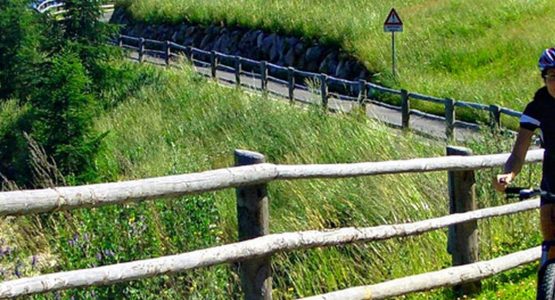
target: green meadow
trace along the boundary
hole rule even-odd
[[[204,24],[221,24],[251,28],[259,28],[288,35],[300,36],[339,46],[362,61],[368,69],[377,73],[375,80],[411,91],[439,97],[447,97],[467,101],[495,104],[519,110],[530,100],[534,92],[542,84],[537,67],[537,59],[545,48],[553,46],[555,33],[548,29],[555,11],[555,7],[550,0],[514,0],[506,1],[484,0],[449,0],[365,1],[359,0],[337,1],[273,1],[251,0],[232,1],[216,0],[209,1],[193,0],[136,0],[121,2],[136,19],[151,22],[177,23],[184,20]],[[396,34],[398,73],[398,82],[391,80],[391,34],[383,32],[383,24],[388,13],[393,6],[397,10],[404,24],[404,32]]]
[[[95,163],[101,182],[188,173],[233,166],[233,149],[247,149],[263,153],[269,162],[283,164],[338,163],[391,160],[441,156],[445,153],[445,142],[429,140],[407,132],[396,131],[357,112],[350,114],[327,114],[316,108],[307,108],[221,86],[196,74],[186,65],[170,70],[155,67],[113,62],[115,66],[135,75],[121,80],[119,88],[106,92],[106,99],[119,99],[109,111],[95,119],[95,129],[100,132],[108,132]],[[5,220],[4,242],[16,249],[3,266],[6,271],[3,279],[13,279],[16,266],[26,275],[89,267],[180,253],[236,241],[237,231],[235,192],[230,190],[156,201]],[[355,226],[362,227],[416,221],[448,214],[447,176],[445,172],[393,175],[331,180],[280,181],[269,184],[271,233]],[[446,250],[447,230],[440,230],[418,236],[372,243],[308,250],[275,255],[273,261],[274,299],[292,299],[444,268],[452,264]],[[236,265],[223,265],[184,273],[104,287],[65,291],[57,294],[63,298],[102,298],[123,297],[131,299],[227,299],[241,297]],[[482,260],[538,245],[537,212],[480,221],[480,246]],[[513,299],[531,298],[534,292],[536,265],[531,265],[484,281],[484,291],[477,299],[491,299],[493,294],[515,295]],[[490,178],[500,170],[477,171],[479,206],[485,207],[508,202],[493,192],[489,184]],[[508,151],[510,140],[491,136],[487,141],[464,144],[479,153]],[[402,299],[450,299],[454,296],[448,288],[408,296]],[[0,116],[17,115],[26,109],[9,100],[0,108]],[[537,167],[526,167],[521,184],[532,184],[538,177]],[[32,255],[40,256],[42,264],[36,267],[29,262]],[[54,299],[56,294],[46,294],[35,299]]]
[[[546,29],[555,6],[543,0],[481,1],[394,1],[374,3],[367,1],[268,1],[130,0],[120,1],[137,20],[178,23],[184,20],[206,24],[217,23],[257,28],[310,38],[341,46],[377,73],[376,80],[423,94],[501,105],[520,110],[541,84],[536,65],[537,55],[553,41],[554,33]],[[89,182],[108,182],[189,173],[233,166],[233,149],[245,149],[264,153],[268,162],[279,164],[304,164],[368,162],[444,156],[446,143],[388,127],[356,110],[348,114],[328,114],[320,108],[297,105],[220,85],[197,74],[185,61],[174,68],[162,68],[116,59],[105,62],[113,77],[105,76],[99,89],[92,128],[103,137],[93,162],[94,176]],[[4,217],[0,222],[0,280],[11,280],[19,277],[106,265],[175,254],[237,241],[236,191],[228,190],[146,202],[23,217]],[[283,181],[269,183],[270,233],[397,224],[442,216],[449,213],[446,171],[339,179]],[[272,257],[274,299],[293,299],[451,267],[451,258],[447,251],[447,229],[406,238],[277,254]],[[236,263],[103,287],[70,290],[31,297],[37,299],[237,299],[242,297]],[[480,259],[486,260],[539,245],[538,212],[531,212],[479,221]],[[465,298],[482,299],[534,299],[537,264],[531,264],[482,281],[482,293]],[[382,23],[393,5],[405,23],[405,32],[398,34],[399,81],[393,80],[390,71],[390,36],[383,32]],[[0,136],[6,136],[31,110],[29,102],[13,99],[0,101]],[[500,169],[476,171],[478,207],[482,208],[510,203],[490,187],[491,179]],[[481,140],[459,143],[479,154],[509,152],[512,138],[485,132]],[[540,179],[540,165],[526,166],[515,185],[534,186]],[[455,299],[452,291],[448,288],[404,296],[398,299]],[[3,189],[15,188],[0,178]]]

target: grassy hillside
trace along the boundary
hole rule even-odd
[[[211,1],[191,0],[143,0],[123,1],[119,3],[130,5],[128,10],[135,18],[149,22],[179,22],[183,20],[202,23],[221,23],[253,28],[262,28],[287,34],[312,38],[328,43],[338,44],[364,62],[369,69],[381,72],[382,80],[388,81],[391,75],[391,36],[383,32],[383,23],[392,5],[398,11],[405,25],[405,31],[396,35],[398,56],[399,86],[409,90],[431,95],[485,103],[494,103],[520,110],[542,83],[538,75],[537,60],[542,50],[553,45],[555,33],[547,28],[555,12],[555,7],[550,0],[519,1],[463,0],[438,1],[432,0],[386,1],[273,1],[251,0],[235,1],[215,0]]]
[[[281,102],[221,87],[196,75],[186,65],[182,69],[167,71],[152,67],[125,65],[140,74],[142,84],[135,90],[129,90],[128,80],[122,78],[123,87],[106,95],[121,100],[96,121],[96,130],[109,133],[96,163],[102,182],[185,173],[225,167],[233,165],[232,151],[238,147],[265,153],[268,161],[282,164],[359,162],[439,156],[445,152],[443,143],[427,140],[411,134],[392,130],[361,115],[328,115],[317,109],[303,109]],[[233,189],[219,192],[152,202],[5,220],[3,225],[14,231],[1,230],[2,246],[9,245],[14,251],[2,261],[2,279],[44,272],[82,268],[178,253],[236,241],[235,195]],[[353,179],[274,182],[269,185],[271,232],[389,224],[419,220],[446,214],[448,210],[445,172],[380,176]],[[451,264],[446,249],[446,229],[420,236],[372,243],[303,251],[277,255],[273,258],[274,280],[275,299],[291,299],[443,268]],[[172,276],[166,276],[103,288],[67,291],[60,294],[63,298],[104,298],[123,297],[131,299],[228,299],[240,296],[236,266],[220,266]],[[539,242],[536,212],[480,222],[482,259],[486,259],[535,245]],[[486,281],[482,299],[489,299],[496,293],[515,295],[515,299],[532,298],[535,266],[530,266]],[[495,170],[478,172],[480,207],[505,202],[491,192],[489,181]],[[490,143],[468,144],[478,153],[508,151],[508,143],[491,138]],[[451,299],[450,290],[440,290],[431,293],[409,296],[408,299]],[[0,116],[14,115],[23,110],[10,101],[0,107]],[[537,176],[536,170],[521,179],[534,182]],[[40,265],[33,263],[33,256],[40,257]],[[35,298],[55,298],[55,294]]]

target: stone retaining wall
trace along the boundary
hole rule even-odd
[[[350,80],[356,80],[361,79],[368,80],[371,74],[361,63],[351,56],[336,48],[324,46],[315,41],[311,41],[301,38],[281,36],[275,33],[270,33],[259,30],[239,28],[230,28],[212,25],[206,26],[184,23],[175,25],[161,24],[149,24],[133,21],[126,14],[124,9],[119,8],[113,14],[111,22],[125,25],[122,29],[122,34],[157,40],[169,40],[185,46],[191,46],[208,51],[214,50],[225,54],[236,55],[255,60],[263,60],[287,67],[292,67],[304,71],[322,73],[335,77]]]

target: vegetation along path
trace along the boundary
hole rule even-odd
[[[432,137],[446,139],[446,125],[445,118],[421,112],[413,109],[411,113],[409,128]],[[380,120],[393,127],[402,127],[401,107],[385,104],[374,99],[367,99],[366,103],[366,116]],[[312,89],[304,85],[297,85],[293,98],[297,102],[304,104],[320,104],[322,100],[317,87]],[[340,112],[350,112],[354,107],[358,107],[358,102],[344,100],[349,96],[330,92],[328,100],[328,107],[331,111]],[[476,124],[460,121],[455,121],[455,139],[460,140],[471,138],[477,138],[480,127]],[[261,91],[262,84],[260,76],[256,71],[243,71],[240,75],[240,85],[249,89]],[[223,84],[232,86],[237,84],[236,71],[228,66],[223,68],[217,68],[214,79]],[[276,80],[268,80],[266,88],[269,93],[280,98],[289,98],[289,91],[287,84]],[[192,60],[192,64],[198,72],[208,77],[212,76],[212,71],[210,65],[210,59],[199,56]],[[165,65],[165,60],[159,53],[145,52],[144,61],[160,65]],[[127,48],[131,47],[130,58],[139,61],[139,53],[128,40],[124,39],[122,45]]]

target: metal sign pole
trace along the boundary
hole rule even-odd
[[[395,78],[396,76],[396,61],[395,44],[395,32],[392,32],[392,73]]]
[[[384,32],[392,32],[392,74],[395,79],[397,78],[396,66],[396,62],[395,39],[395,32],[403,32],[403,24],[399,16],[396,11],[392,8],[384,24]]]

